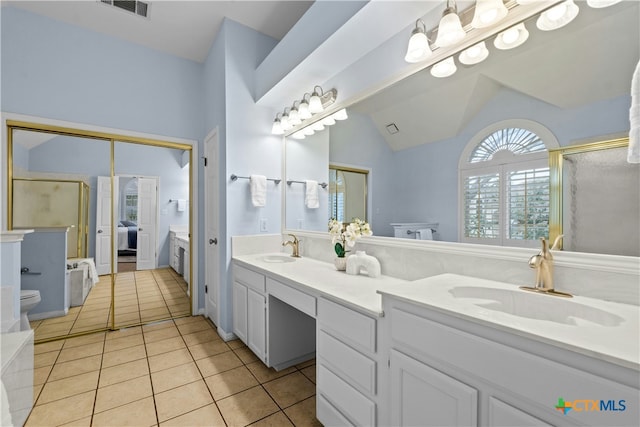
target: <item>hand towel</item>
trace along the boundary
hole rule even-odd
[[[310,180],[306,180],[305,183],[306,190],[305,191],[305,203],[306,207],[310,209],[314,209],[319,208],[318,185],[317,181]]]
[[[262,207],[266,205],[266,190],[267,180],[265,176],[259,175],[250,175],[250,181],[251,197],[253,206],[258,207]]]
[[[417,240],[433,240],[432,230],[429,228],[425,229],[418,229],[415,234]]]
[[[631,93],[630,124],[628,152],[627,159],[628,163],[640,163],[640,62],[638,62],[633,75],[631,85]]]
[[[178,199],[177,202],[177,211],[180,212],[184,212],[186,207],[186,200],[184,199]]]

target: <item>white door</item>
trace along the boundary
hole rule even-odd
[[[103,275],[111,273],[111,181],[111,177],[98,176],[96,202],[96,221],[95,252],[95,262],[98,275]]]
[[[205,255],[206,259],[205,264],[205,311],[207,316],[217,325],[219,324],[219,309],[218,305],[219,287],[219,275],[218,224],[218,209],[219,205],[218,188],[218,131],[216,127],[205,139],[204,144],[204,149],[206,161],[205,166],[205,225],[206,233],[205,248],[206,246]]]
[[[156,269],[157,223],[157,187],[155,178],[138,177],[138,211],[137,215],[138,221],[137,244],[136,257],[137,264],[136,269],[141,270]]]

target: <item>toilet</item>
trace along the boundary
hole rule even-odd
[[[28,318],[28,312],[34,308],[41,300],[40,292],[37,290],[21,290],[20,295],[20,330],[22,331],[31,329]]]

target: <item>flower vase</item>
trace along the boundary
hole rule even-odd
[[[345,271],[346,269],[347,261],[347,257],[337,257],[334,259],[334,263],[336,270],[341,271]]]

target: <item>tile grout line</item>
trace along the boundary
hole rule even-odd
[[[140,328],[142,337],[144,350],[149,371],[149,379],[151,386],[151,390],[156,420],[156,425],[160,424],[157,405],[155,396],[153,380],[151,373],[151,368],[149,359],[149,355],[147,351],[145,335],[142,326]]]

